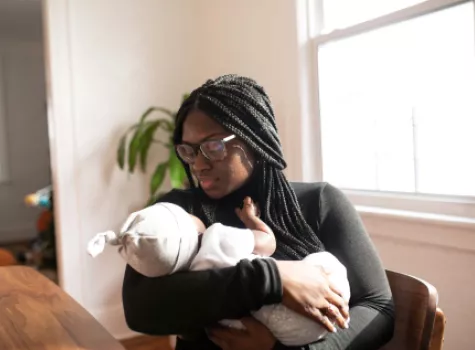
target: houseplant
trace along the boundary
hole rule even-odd
[[[117,163],[120,168],[132,174],[138,169],[145,173],[147,170],[148,157],[151,147],[155,146],[164,147],[167,151],[168,156],[156,166],[150,180],[149,195],[148,204],[153,203],[164,193],[160,191],[168,172],[169,180],[172,188],[182,188],[185,186],[186,174],[181,162],[176,154],[172,139],[175,126],[174,120],[177,112],[161,107],[150,107],[141,115],[139,121],[131,126],[122,136],[119,143],[117,153]],[[151,115],[158,112],[162,117],[153,119]],[[165,132],[165,138],[160,139],[157,135],[161,132]],[[183,100],[187,98],[187,95],[183,95]]]

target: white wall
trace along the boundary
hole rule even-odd
[[[177,107],[183,93],[188,89],[192,58],[186,51],[191,32],[192,9],[186,1],[167,1],[143,0],[139,3],[126,0],[116,1],[98,0],[78,1],[57,0],[45,2],[45,15],[47,19],[46,38],[48,45],[48,94],[51,149],[58,221],[58,242],[60,266],[60,282],[63,288],[95,316],[114,335],[119,338],[131,334],[125,325],[121,302],[121,287],[125,264],[113,248],[93,260],[86,253],[87,242],[95,233],[109,229],[118,229],[127,215],[144,204],[148,194],[148,178],[139,175],[129,176],[116,167],[116,148],[121,135],[149,105],[160,105],[172,108]]]
[[[0,142],[0,147],[6,147],[6,157],[8,173],[8,180],[0,183],[0,243],[34,238],[37,233],[35,224],[39,210],[27,207],[24,203],[24,196],[50,184],[50,166],[47,127],[46,104],[43,52],[43,47],[40,40],[27,41],[22,39],[22,34],[16,38],[12,32],[7,33],[0,31],[0,60],[3,80],[0,80],[3,104],[0,108],[4,118],[5,134],[6,138]]]
[[[299,44],[297,38],[297,30],[296,1],[282,0],[244,0],[238,1],[206,0],[200,2],[201,6],[195,11],[196,29],[194,44],[194,56],[197,60],[194,72],[194,80],[198,85],[210,77],[216,77],[222,74],[235,73],[253,77],[263,86],[271,97],[288,165],[287,174],[290,178],[300,178],[300,153],[295,152],[295,146],[301,144],[290,131],[293,123],[300,120],[301,111],[299,89]]]

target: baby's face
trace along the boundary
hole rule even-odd
[[[189,214],[196,226],[197,230],[199,233],[203,233],[206,229],[206,228],[203,222],[197,217],[193,215]]]

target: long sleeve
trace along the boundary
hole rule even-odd
[[[269,259],[258,259],[251,262],[247,260],[242,261],[235,267],[194,272],[177,273],[169,276],[154,278],[149,278],[141,275],[127,265],[123,287],[123,301],[126,320],[129,327],[138,332],[156,335],[182,334],[194,332],[226,318],[240,318],[249,314],[249,310],[255,310],[266,304],[271,304],[280,302],[282,295],[282,289],[278,272],[274,262]]]
[[[333,254],[346,266],[351,290],[350,309],[350,327],[346,330],[339,329],[337,333],[328,334],[322,341],[302,347],[288,347],[278,344],[274,349],[315,350],[331,350],[348,349],[369,350],[378,349],[392,338],[394,326],[394,312],[392,296],[383,265],[371,240],[365,229],[359,216],[353,206],[342,192],[328,184],[323,187],[319,187],[320,192],[319,200],[314,207],[309,203],[303,203],[308,213],[315,210],[315,206],[319,206],[319,236],[328,251]]]
[[[131,330],[153,335],[164,335],[194,333],[224,318],[239,318],[249,314],[250,310],[255,310],[267,304],[279,303],[282,298],[282,287],[278,269],[274,261],[270,259],[257,259],[252,261],[243,260],[236,266],[227,268],[193,272],[182,272],[167,276],[152,278],[145,277],[129,266],[126,267],[123,285],[123,302],[126,321]],[[178,192],[174,192],[163,199],[180,205],[184,197]]]

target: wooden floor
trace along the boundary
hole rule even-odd
[[[129,339],[123,340],[121,342],[124,347],[128,350],[173,350],[175,341],[172,337],[161,337],[143,336],[140,336]]]

